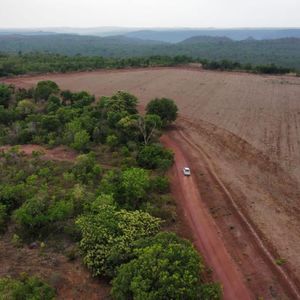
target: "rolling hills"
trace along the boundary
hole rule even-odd
[[[47,52],[74,56],[72,55],[98,56],[119,58],[136,57],[156,55],[167,55],[171,56],[182,55],[186,55],[191,57],[212,60],[221,60],[225,59],[239,62],[244,64],[249,63],[256,65],[259,64],[269,64],[273,63],[282,66],[291,68],[300,69],[300,38],[286,38],[267,40],[256,40],[251,38],[239,41],[235,41],[227,37],[198,36],[189,38],[181,42],[175,44],[152,40],[147,40],[134,37],[122,36],[112,36],[106,37],[86,36],[71,34],[47,34],[43,33],[42,35],[28,35],[12,34],[0,35],[0,52],[11,53]]]

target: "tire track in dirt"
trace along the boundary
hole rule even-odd
[[[164,145],[173,150],[175,154],[175,164],[172,169],[173,185],[173,190],[181,200],[180,206],[184,211],[188,222],[191,228],[194,239],[194,244],[204,257],[207,262],[213,269],[215,275],[215,279],[220,281],[223,286],[224,300],[249,300],[254,298],[252,294],[243,281],[242,276],[230,256],[225,247],[223,242],[219,236],[217,227],[214,221],[208,212],[201,198],[196,184],[194,180],[194,176],[188,177],[183,176],[182,171],[183,167],[187,165],[187,161],[183,153],[180,148],[169,136],[165,135],[161,139]]]
[[[220,187],[226,196],[238,217],[249,232],[253,236],[253,241],[258,247],[261,251],[261,254],[266,262],[270,267],[271,270],[279,275],[284,290],[290,295],[291,299],[300,299],[300,292],[294,282],[290,278],[286,271],[275,263],[276,258],[272,254],[266,246],[255,229],[247,218],[242,212],[239,207],[236,203],[230,192],[219,177],[217,173],[213,162],[208,154],[197,144],[190,140],[186,134],[182,130],[178,128],[176,131],[179,136],[181,140],[185,141],[188,145],[196,150],[204,161],[207,167],[208,172],[214,180],[216,185]]]

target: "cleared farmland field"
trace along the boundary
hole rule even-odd
[[[55,80],[63,89],[78,90],[87,90],[99,96],[110,95],[119,90],[126,90],[136,95],[143,105],[155,97],[169,97],[176,101],[180,109],[180,118],[177,123],[177,135],[175,139],[183,148],[193,163],[191,167],[198,179],[199,188],[208,208],[213,215],[231,255],[240,267],[252,271],[246,276],[252,286],[262,292],[258,295],[269,295],[266,290],[272,289],[271,293],[280,295],[280,291],[276,289],[276,278],[269,278],[263,266],[263,262],[256,257],[250,244],[247,230],[241,226],[226,198],[231,197],[251,223],[273,255],[285,262],[283,266],[297,282],[300,277],[300,222],[299,218],[300,208],[300,78],[285,76],[265,76],[240,73],[215,72],[186,69],[165,68],[161,69],[106,71],[60,75],[47,75],[35,77],[24,77],[6,80],[16,85],[28,87],[43,79]],[[206,176],[206,170],[212,167],[226,188],[226,194],[221,187],[217,188],[218,183]]]
[[[156,69],[152,70],[118,71],[83,73],[68,75],[53,75],[20,79],[16,81],[27,86],[35,83],[39,80],[47,78],[54,80],[64,89],[79,90],[84,89],[93,92],[98,96],[109,95],[119,90],[126,90],[138,96],[142,104],[146,104],[151,99],[155,97],[170,97],[176,101],[180,109],[180,113],[191,120],[196,122],[200,120],[206,121],[227,130],[248,142],[253,146],[262,151],[275,161],[300,179],[300,78],[277,76],[264,76],[236,73],[229,73],[175,69]]]

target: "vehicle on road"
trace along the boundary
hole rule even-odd
[[[183,174],[186,176],[190,176],[191,174],[190,168],[186,167],[184,167],[183,170]]]

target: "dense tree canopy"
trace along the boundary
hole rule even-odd
[[[113,287],[112,294],[115,299],[143,299],[148,300],[171,299],[199,299],[199,291],[201,275],[203,271],[203,264],[198,254],[189,242],[182,240],[173,234],[167,233],[160,233],[154,238],[139,242],[139,246],[135,252],[136,258],[118,268],[117,277],[113,281]]]
[[[178,109],[177,106],[174,101],[170,99],[164,98],[158,99],[158,98],[149,102],[146,108],[147,114],[149,114],[158,115],[161,119],[163,123],[165,126],[176,120],[177,116]]]
[[[94,275],[100,275],[113,276],[116,268],[128,260],[132,253],[132,244],[139,239],[153,235],[158,232],[160,225],[160,220],[140,211],[135,211],[131,212],[124,210],[119,211],[112,205],[100,205],[94,208],[94,213],[89,215],[83,216],[77,220],[77,224],[80,228],[82,235],[80,245],[83,255],[84,262]]]

